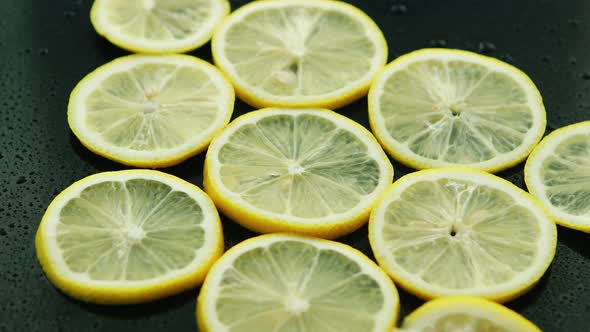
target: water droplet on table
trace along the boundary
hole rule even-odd
[[[497,49],[495,45],[492,42],[488,41],[482,41],[478,43],[478,52],[481,53],[493,53]]]
[[[447,43],[446,40],[442,39],[438,39],[436,40],[430,40],[429,42],[430,46],[437,47],[446,47]]]
[[[568,24],[573,27],[576,28],[578,28],[580,24],[581,23],[579,19],[576,18],[572,18],[568,20]]]
[[[63,12],[63,16],[69,19],[73,18],[73,17],[77,16],[77,13],[75,11],[69,10],[67,10]]]
[[[406,5],[402,4],[395,4],[391,6],[390,10],[393,14],[398,15],[404,15],[406,14],[408,10]]]

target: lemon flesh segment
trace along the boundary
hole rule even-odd
[[[99,68],[81,81],[71,94],[68,113],[70,127],[83,144],[95,152],[110,159],[129,165],[144,167],[161,167],[174,165],[205,149],[213,136],[229,122],[233,108],[234,95],[232,87],[213,66],[190,56],[178,55],[155,56],[133,55],[118,59]]]
[[[336,237],[360,227],[368,218],[369,211],[375,200],[387,187],[393,176],[393,169],[386,156],[369,132],[351,121],[328,110],[313,110],[268,109],[254,112],[236,119],[212,144],[207,153],[205,172],[205,189],[224,213],[251,229],[261,232],[294,231],[325,237]]]
[[[126,303],[141,302],[172,294],[199,285],[212,262],[221,254],[222,242],[219,218],[214,206],[208,197],[197,188],[175,177],[154,171],[120,171],[94,175],[81,180],[65,190],[52,202],[43,219],[37,235],[37,253],[43,267],[52,282],[72,296],[84,300],[101,303]]]
[[[501,332],[541,332],[541,330],[532,323],[517,313],[497,303],[480,298],[470,297],[449,297],[433,300],[428,302],[417,309],[405,318],[400,331],[427,332],[450,332],[461,331],[484,332],[490,331]]]
[[[538,90],[526,75],[514,67],[494,59],[463,51],[436,49],[427,49],[410,53],[395,60],[379,75],[371,89],[369,100],[369,109],[372,129],[377,137],[391,155],[410,166],[420,169],[458,165],[493,171],[504,169],[525,159],[544,133],[546,122],[545,110]]]
[[[435,170],[422,171],[402,178],[396,183],[372,213],[370,224],[370,237],[372,248],[379,263],[392,277],[411,292],[423,298],[458,295],[480,296],[499,301],[506,301],[524,292],[541,278],[554,256],[556,244],[556,227],[532,197],[513,185],[499,178],[484,172],[465,168],[443,168]]]
[[[525,179],[529,190],[551,213],[560,225],[584,231],[590,232],[590,120],[559,129],[547,136],[535,149],[527,161],[525,169]]]
[[[222,25],[212,41],[213,53],[216,63],[232,80],[240,97],[255,107],[282,106],[297,106],[337,108],[365,94],[373,77],[385,64],[387,56],[387,46],[382,33],[371,19],[355,7],[336,1],[271,0],[254,2],[239,9]]]
[[[91,21],[97,32],[119,47],[135,52],[148,53],[168,53],[185,52],[198,48],[210,40],[214,30],[229,13],[230,8],[228,0],[95,0],[91,12]]]
[[[250,239],[233,248],[214,265],[203,286],[197,305],[197,319],[201,331],[238,331],[242,332],[301,331],[391,331],[396,320],[399,304],[398,292],[389,278],[372,262],[361,253],[350,247],[330,241],[291,235],[273,234]]]

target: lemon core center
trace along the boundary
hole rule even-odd
[[[294,295],[287,297],[284,304],[287,311],[293,314],[300,314],[308,310],[309,308],[309,302]]]

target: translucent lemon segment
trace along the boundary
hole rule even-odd
[[[543,163],[542,167],[543,171],[542,176],[544,184],[551,204],[557,208],[569,214],[577,216],[585,216],[590,218],[590,134],[580,134],[571,137],[561,142],[555,150],[555,155],[548,158]]]
[[[461,331],[484,332],[492,331],[497,332],[540,332],[540,329],[517,313],[497,303],[480,298],[472,297],[445,297],[428,302],[417,309],[405,318],[400,331],[425,332],[452,332]]]
[[[533,263],[536,258],[537,240],[540,235],[540,228],[533,213],[513,201],[509,195],[495,188],[483,187],[474,182],[451,179],[445,179],[432,182],[418,182],[406,188],[400,198],[390,203],[385,216],[383,235],[391,253],[398,264],[411,273],[421,276],[425,281],[444,288],[459,289],[487,286],[509,281]],[[456,273],[459,268],[462,273]]]
[[[140,38],[156,41],[167,41],[172,39],[181,40],[190,36],[200,29],[212,10],[212,2],[208,0],[184,0],[167,1],[145,0],[132,0],[130,1],[110,1],[107,6],[108,14],[106,18],[107,22],[118,27],[120,31],[129,34],[135,34]]]
[[[378,261],[407,287],[425,297],[466,294],[499,297],[502,291],[515,291],[538,280],[552,259],[555,248],[555,227],[531,198],[512,185],[508,185],[498,178],[471,170],[444,168],[439,171],[421,172],[402,179],[400,185],[396,185],[374,212],[371,221],[371,242]]]
[[[416,168],[426,168],[456,165],[470,166],[487,170],[500,169],[524,159],[543,134],[545,126],[545,111],[537,89],[524,73],[513,67],[493,59],[462,51],[433,49],[413,52],[393,61],[377,79],[372,88],[370,99],[370,112],[372,128],[387,150],[402,161]]]
[[[349,82],[358,79],[371,69],[371,63],[376,53],[375,46],[367,38],[365,29],[362,24],[343,13],[319,8],[290,5],[292,6],[251,13],[238,24],[228,29],[225,50],[228,61],[235,63],[235,70],[248,84],[262,89],[274,95],[283,96],[301,95],[305,96],[329,93],[342,88]],[[259,40],[260,48],[253,48],[250,40]],[[345,67],[351,70],[341,70]],[[334,38],[335,33],[339,38]]]
[[[129,303],[142,302],[171,294],[196,286],[202,279],[215,258],[221,254],[223,244],[218,215],[212,202],[199,189],[176,178],[159,172],[138,170],[102,173],[81,180],[70,187],[57,197],[47,210],[37,234],[37,254],[50,280],[67,293],[77,298],[97,303]]]
[[[64,254],[64,260],[70,270],[75,272],[88,274],[92,280],[146,280],[165,274],[170,269],[180,269],[192,262],[196,252],[203,244],[204,231],[200,225],[203,218],[200,206],[185,193],[172,190],[168,185],[156,181],[139,179],[122,182],[103,182],[84,189],[78,197],[71,200],[62,208],[57,229],[57,244]]]
[[[445,331],[449,332],[454,331],[459,331],[469,329],[472,331],[484,331],[507,332],[512,332],[512,331],[504,328],[495,322],[485,318],[475,318],[467,314],[451,314],[437,320],[433,325],[431,329],[425,329],[422,331],[436,332],[434,331],[441,332]]]
[[[531,155],[525,168],[526,182],[529,189],[549,210],[556,217],[557,222],[565,226],[586,231],[590,230],[590,122],[583,122],[562,128],[552,133],[540,143]]]
[[[205,148],[214,134],[227,124],[231,115],[234,97],[232,87],[213,66],[193,57],[177,55],[156,56],[134,55],[118,59],[99,68],[81,81],[71,95],[69,109],[69,122],[72,129],[84,144],[94,151],[111,159],[130,165],[154,167],[169,166],[185,159]]]
[[[91,16],[92,23],[99,34],[103,35],[113,43],[128,50],[145,53],[161,53],[182,52],[194,49],[205,43],[210,39],[214,29],[229,12],[229,3],[225,0],[96,0],[93,5]]]
[[[344,222],[346,218],[352,217],[382,191],[390,180],[391,166],[375,141],[358,125],[351,126],[350,121],[326,110],[303,110],[269,109],[252,113],[236,120],[223,134],[216,139],[207,156],[206,189],[216,201],[229,200],[226,209],[236,209],[236,205],[258,214],[293,223],[319,224],[324,223]],[[234,219],[241,221],[247,217],[243,214],[235,213]],[[230,196],[236,198],[229,204]]]
[[[96,132],[102,139],[113,145],[133,150],[144,151],[174,148],[185,143],[193,137],[194,133],[207,129],[220,113],[215,100],[224,96],[210,81],[205,73],[187,66],[147,64],[135,67],[131,71],[113,75],[101,82],[101,87],[91,93],[85,103],[88,114],[86,121],[89,130]]]
[[[216,62],[230,77],[237,87],[238,94],[247,101],[258,107],[273,106],[294,106],[298,104],[310,106],[335,107],[335,104],[342,104],[366,90],[371,79],[386,61],[387,49],[382,33],[371,19],[355,7],[337,1],[281,1],[271,0],[254,2],[237,10],[222,26],[213,41],[213,52]]]
[[[379,165],[370,154],[368,147],[352,133],[338,127],[329,120],[309,114],[300,115],[279,115],[262,119],[255,124],[245,125],[228,138],[228,143],[220,150],[219,159],[221,163],[221,180],[228,189],[239,193],[249,203],[259,208],[304,218],[314,218],[323,217],[333,213],[342,213],[356,206],[360,201],[362,196],[373,192],[379,183],[380,170]]]
[[[387,277],[358,252],[353,252],[344,246],[322,241],[285,235],[258,237],[240,245],[219,261],[205,285],[199,299],[197,319],[205,331],[214,331],[223,327],[229,331],[327,331],[331,330],[346,331],[387,331],[386,327],[391,328],[397,305],[397,292]]]

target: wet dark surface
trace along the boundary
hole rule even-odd
[[[88,17],[90,1],[74,0],[1,0],[0,8],[0,331],[196,331],[193,309],[198,289],[150,304],[121,307],[106,307],[80,303],[61,294],[44,277],[34,253],[34,235],[45,208],[56,194],[76,180],[97,172],[125,168],[91,153],[83,147],[67,128],[66,107],[70,91],[83,76],[98,66],[126,53],[99,37],[93,30]],[[356,0],[348,1],[366,11],[384,31],[390,45],[390,60],[404,53],[423,47],[447,47],[471,50],[502,59],[518,67],[530,75],[544,97],[548,115],[548,131],[573,123],[590,119],[590,57],[588,51],[590,36],[590,2],[585,0],[571,1],[500,1],[420,0],[403,2]],[[509,305],[534,322],[545,331],[590,331],[590,256],[589,235],[559,227],[559,242],[555,261],[537,287]],[[201,186],[203,155],[199,155],[178,166],[164,170]],[[224,219],[225,242],[228,247],[253,234]],[[364,125],[368,125],[366,100],[363,99],[339,111]],[[370,255],[366,227],[342,239]],[[499,174],[520,186],[524,186],[521,165]],[[422,302],[402,291],[402,317]],[[209,44],[192,54],[211,61]],[[395,162],[396,178],[411,171]],[[245,104],[237,102],[235,116],[250,111]],[[233,9],[248,1],[232,1]]]

